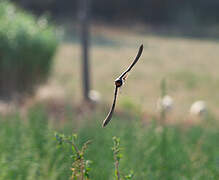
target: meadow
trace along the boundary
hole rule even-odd
[[[55,131],[69,135],[73,133],[78,133],[78,146],[89,140],[93,140],[85,154],[85,158],[92,161],[90,173],[90,179],[100,180],[105,179],[115,179],[114,174],[114,165],[112,147],[113,146],[112,137],[117,135],[121,140],[122,157],[120,165],[120,171],[124,174],[128,174],[131,169],[134,173],[134,179],[140,180],[145,179],[216,179],[219,175],[219,153],[218,140],[219,136],[218,129],[212,117],[206,117],[205,123],[187,128],[174,125],[168,126],[162,126],[157,123],[155,118],[149,125],[142,125],[140,116],[115,116],[111,125],[106,129],[101,128],[99,120],[105,114],[101,113],[97,113],[84,117],[88,121],[79,127],[74,126],[76,119],[72,115],[72,121],[61,127],[54,127],[52,122],[48,120],[47,114],[42,106],[36,106],[30,110],[29,114],[25,122],[16,114],[1,120],[0,134],[1,136],[0,142],[1,146],[0,151],[0,166],[1,168],[0,179],[5,180],[16,179],[29,180],[36,179],[67,180],[71,175],[71,166],[72,162],[71,153],[72,150],[70,146],[59,146],[55,138]]]
[[[80,47],[77,36],[72,39],[67,37],[59,48],[56,56],[52,74],[46,86],[54,97],[42,102],[37,94],[38,103],[29,108],[26,113],[18,112],[8,115],[1,116],[0,137],[0,180],[66,180],[70,178],[72,162],[71,154],[72,148],[66,145],[59,146],[55,138],[55,132],[63,133],[67,135],[74,133],[78,135],[78,147],[88,140],[92,140],[84,157],[92,161],[90,175],[90,179],[97,180],[107,180],[115,179],[113,154],[112,149],[113,143],[112,139],[115,135],[121,139],[122,158],[120,165],[121,173],[127,174],[133,169],[135,180],[149,179],[188,180],[192,179],[196,180],[217,179],[219,175],[219,148],[218,141],[219,137],[218,108],[219,97],[217,93],[219,88],[218,83],[219,74],[217,73],[219,50],[219,43],[215,40],[202,39],[156,35],[139,31],[137,33],[131,30],[114,28],[106,28],[101,26],[92,28],[91,67],[92,88],[101,93],[101,103],[91,110],[81,102],[80,55]],[[117,109],[111,123],[105,128],[101,127],[102,122],[108,111],[113,96],[113,80],[130,63],[137,52],[138,46],[143,43],[145,48],[141,59],[136,66],[128,79],[119,96]],[[174,108],[167,116],[168,123],[164,122],[156,108],[157,100],[161,94],[160,83],[164,77],[167,82],[167,93],[174,98]],[[192,123],[192,118],[188,113],[191,103],[202,98],[207,102],[208,112],[202,117],[195,117],[196,123]]]
[[[218,115],[218,106],[219,99],[218,92],[219,88],[218,84],[219,80],[219,76],[217,68],[219,64],[218,60],[219,52],[218,53],[219,44],[217,39],[199,38],[172,35],[157,33],[147,32],[147,27],[137,29],[125,28],[98,26],[93,26],[91,33],[91,42],[92,46],[90,50],[91,81],[92,89],[97,90],[102,96],[102,100],[107,103],[111,102],[113,93],[113,81],[132,61],[135,56],[140,45],[144,43],[144,49],[142,57],[135,68],[130,74],[126,84],[123,89],[118,104],[122,106],[128,102],[139,105],[142,110],[152,114],[156,113],[156,102],[160,95],[160,83],[163,78],[167,79],[168,94],[173,97],[175,105],[174,108],[174,113],[179,117],[185,116],[188,112],[191,104],[197,100],[205,100],[211,111]],[[65,42],[59,49],[57,53],[53,74],[51,78],[51,82],[59,86],[64,88],[66,96],[71,98],[76,102],[80,101],[81,93],[81,64],[79,38],[79,34],[75,33],[75,35],[67,37]]]

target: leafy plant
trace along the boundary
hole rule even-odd
[[[116,180],[122,180],[120,179],[129,180],[133,178],[133,171],[130,172],[130,174],[122,176],[122,179],[121,176],[119,168],[120,161],[122,157],[122,155],[120,145],[120,139],[114,136],[113,139],[113,143],[114,143],[112,148],[114,157],[115,171],[115,176]]]
[[[71,136],[66,137],[64,134],[57,134],[56,132],[56,139],[61,146],[64,143],[70,144],[72,149],[72,153],[71,157],[73,161],[71,169],[72,173],[71,178],[71,180],[78,180],[76,179],[85,180],[89,180],[90,178],[89,174],[91,161],[89,160],[85,160],[85,159],[84,155],[86,150],[91,142],[90,140],[86,141],[83,145],[81,149],[76,145],[77,136],[78,135],[74,134]]]
[[[11,3],[5,1],[1,1],[0,4],[0,98],[11,98],[17,95],[22,95],[26,93],[31,93],[37,85],[45,81],[49,74],[51,68],[52,62],[53,57],[57,47],[58,43],[53,26],[49,25],[46,18],[44,17],[37,19],[32,15],[18,8]]]

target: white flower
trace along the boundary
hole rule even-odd
[[[96,103],[100,101],[101,100],[101,96],[99,92],[94,90],[91,90],[89,93],[89,97],[92,101]]]
[[[205,113],[207,111],[206,104],[204,101],[200,100],[201,101],[197,101],[192,104],[190,110],[190,114],[193,115],[201,115]]]
[[[157,106],[159,110],[163,110],[167,112],[171,110],[173,107],[173,99],[169,96],[167,95],[165,96],[161,99],[158,100]]]

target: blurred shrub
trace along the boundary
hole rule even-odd
[[[56,39],[53,27],[47,24],[47,20],[45,18],[41,18],[37,20],[31,15],[21,10],[16,8],[13,4],[4,1],[0,3],[0,98],[10,98],[16,95],[23,95],[24,93],[28,93],[33,92],[34,87],[40,83],[46,80],[52,64],[52,59],[56,49],[57,45],[57,39]]]

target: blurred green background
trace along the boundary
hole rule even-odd
[[[182,179],[217,179],[219,175],[219,156],[218,133],[219,79],[218,66],[219,48],[218,37],[219,3],[215,0],[206,1],[188,0],[175,1],[171,0],[143,0],[133,1],[116,0],[108,1],[94,0],[89,2],[88,33],[88,46],[90,88],[89,98],[94,101],[88,102],[84,101],[83,92],[83,73],[82,66],[83,54],[81,40],[82,30],[82,16],[81,1],[35,0],[19,0],[7,1],[1,0],[0,5],[0,156],[0,180],[57,180],[70,179],[72,161],[70,147],[66,146],[59,147],[54,137],[55,131],[69,135],[73,133],[78,133],[78,147],[91,138],[92,142],[84,156],[93,162],[91,166],[90,179],[99,180],[115,179],[113,154],[112,149],[113,144],[112,137],[116,136],[121,139],[122,157],[120,165],[121,172],[126,174],[133,169],[135,180],[150,179],[165,179],[169,180]],[[135,56],[140,45],[144,43],[144,50],[141,58],[132,71],[129,78],[119,94],[116,110],[112,120],[106,128],[101,128],[102,122],[107,114],[111,104],[114,86],[113,81],[130,63]],[[158,106],[158,100],[163,97],[164,90],[173,100],[170,110],[166,111],[165,118]],[[198,101],[204,102],[205,107],[194,112],[191,107],[193,103]],[[166,88],[160,85],[164,77],[166,81]]]

